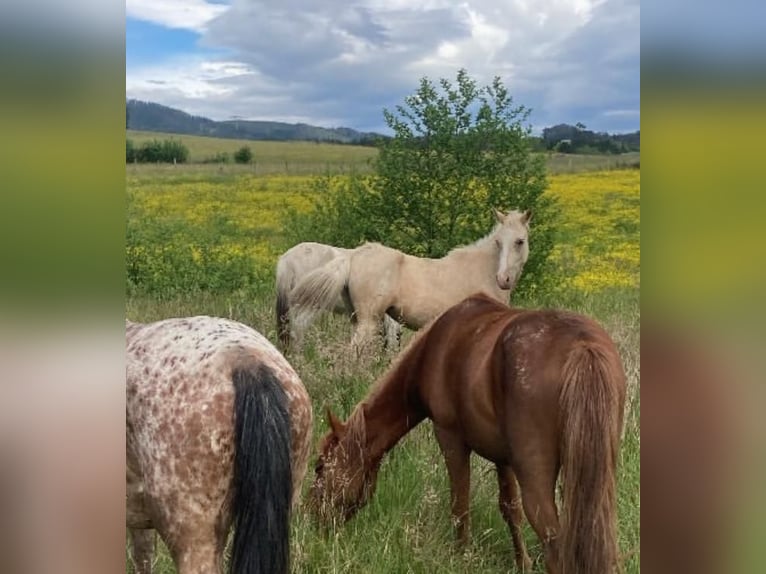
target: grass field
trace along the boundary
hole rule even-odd
[[[229,317],[244,322],[275,341],[273,265],[284,244],[280,222],[288,206],[308,209],[312,192],[311,177],[280,175],[262,176],[227,165],[223,173],[210,166],[129,166],[127,177],[129,243],[128,258],[147,278],[156,278],[158,293],[129,287],[126,313],[131,320],[150,321],[173,316],[207,314]],[[293,518],[293,572],[356,573],[503,573],[513,571],[513,553],[507,529],[497,509],[496,479],[488,463],[474,456],[472,479],[472,543],[463,553],[455,550],[449,514],[449,497],[446,470],[428,421],[408,435],[384,462],[375,498],[353,521],[326,531],[318,529],[302,507]],[[640,171],[633,169],[552,175],[548,192],[560,199],[562,220],[555,256],[556,287],[537,300],[513,301],[515,305],[563,307],[591,315],[603,323],[618,344],[629,379],[629,401],[618,479],[620,545],[626,573],[640,573],[640,474],[639,403]],[[325,432],[322,411],[330,404],[338,415],[347,416],[392,358],[385,355],[358,361],[349,353],[350,326],[343,318],[325,317],[309,331],[303,355],[289,357],[312,397],[315,413],[314,442]],[[256,269],[244,287],[220,293],[213,290],[172,289],[172,282],[183,280],[184,273],[209,275],[222,272],[222,284],[251,269]],[[538,572],[544,572],[537,539],[527,526],[526,538]],[[166,550],[159,554],[155,572],[174,572]],[[345,152],[354,148],[334,146]],[[303,485],[310,483],[311,470]]]
[[[298,175],[357,172],[366,173],[371,172],[371,161],[377,157],[377,150],[373,147],[306,142],[282,142],[243,140],[129,130],[126,135],[138,146],[145,141],[171,139],[179,140],[189,148],[191,165],[183,165],[184,172],[201,174]],[[598,155],[547,153],[546,158],[549,173],[553,174],[625,168],[639,161],[639,152],[631,152],[619,155]],[[254,162],[250,165],[224,164],[211,166],[207,164],[195,165],[220,153],[232,154],[243,146],[249,146],[254,153]],[[177,171],[176,166],[162,165],[128,164],[127,169],[128,175],[156,177]]]
[[[316,174],[325,172],[342,173],[352,170],[366,172],[370,170],[370,160],[377,156],[377,150],[372,147],[296,141],[289,142],[242,140],[128,130],[127,137],[138,145],[152,139],[172,139],[179,140],[190,149],[190,162],[194,163],[203,161],[224,152],[230,155],[243,146],[248,146],[252,150],[254,158],[252,165],[227,164],[220,167],[229,172],[262,175],[275,173],[294,175]],[[157,166],[129,165],[127,170],[141,173]],[[204,165],[200,171],[210,171]],[[183,166],[187,171],[190,166]]]

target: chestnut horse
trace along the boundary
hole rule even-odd
[[[503,303],[508,303],[510,295],[519,279],[529,254],[528,234],[532,211],[519,212],[515,210],[505,213],[495,210],[496,225],[489,234],[470,245],[455,248],[440,259],[416,257],[377,243],[366,243],[355,249],[341,254],[307,274],[294,286],[289,296],[294,321],[308,325],[318,311],[333,309],[342,293],[346,295],[356,320],[353,344],[358,350],[368,344],[386,315],[414,330],[419,329],[453,305],[476,292],[483,292]]]
[[[617,562],[615,477],[626,390],[625,376],[615,345],[605,331],[591,319],[565,311],[512,309],[480,293],[461,301],[420,332],[343,424],[327,411],[331,430],[322,440],[311,492],[312,506],[324,520],[338,515],[348,519],[372,496],[382,458],[405,435],[425,418],[432,419],[436,437],[444,456],[451,485],[451,506],[459,542],[467,543],[469,535],[468,505],[470,476],[469,456],[472,451],[496,464],[500,511],[511,530],[518,570],[529,571],[531,564],[520,529],[522,518],[519,490],[525,514],[541,541],[547,570],[551,574],[604,574],[613,570]],[[555,500],[555,486],[561,469],[564,498],[560,525]]]
[[[235,321],[201,316],[142,324],[127,322],[127,391],[126,400],[127,494],[127,524],[133,539],[133,556],[137,574],[151,573],[155,528],[169,548],[179,574],[222,572],[224,551],[230,526],[234,524],[230,571],[268,574],[288,572],[290,512],[306,470],[312,425],[312,411],[309,397],[297,374],[279,352],[258,332]]]

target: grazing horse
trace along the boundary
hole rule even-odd
[[[356,348],[364,346],[375,333],[375,328],[386,314],[412,329],[417,330],[450,307],[472,294],[482,291],[500,302],[508,303],[510,293],[516,285],[529,254],[528,236],[531,211],[505,213],[495,210],[497,225],[487,236],[470,245],[454,249],[441,259],[419,258],[376,243],[368,243],[337,257],[303,277],[293,289],[289,299],[301,322],[309,322],[319,310],[332,308],[342,292],[346,291],[357,320],[353,343]]]
[[[512,309],[480,293],[455,305],[420,333],[343,424],[328,410],[329,433],[322,439],[311,496],[311,506],[323,520],[338,516],[348,519],[372,496],[382,458],[405,435],[425,418],[432,419],[436,437],[444,456],[451,485],[451,507],[459,542],[466,543],[469,537],[470,452],[474,452],[496,464],[500,511],[509,527],[514,544],[516,565],[521,572],[532,567],[520,530],[522,518],[519,490],[525,514],[542,543],[547,571],[552,574],[604,574],[613,570],[617,560],[615,475],[626,391],[625,375],[615,345],[605,331],[591,319],[565,311]],[[560,525],[555,500],[555,485],[561,469],[563,492],[562,520]]]
[[[278,339],[282,350],[288,350],[293,342],[298,346],[313,317],[304,316],[302,321],[290,321],[290,293],[303,276],[338,257],[348,255],[352,250],[324,244],[311,242],[305,242],[294,246],[279,257],[276,269],[276,288],[277,294],[276,311]],[[386,314],[383,320],[384,344],[388,349],[397,349],[401,335],[401,325]],[[353,316],[353,310],[344,289],[330,307],[333,312]]]
[[[297,374],[283,357],[261,334],[242,324],[224,319],[203,316],[172,319],[146,324],[127,322],[127,397],[126,422],[127,462],[127,524],[133,539],[133,557],[138,574],[151,572],[155,528],[168,546],[179,574],[221,572],[228,531],[234,525],[230,571],[267,574],[288,572],[290,512],[306,470],[312,424],[312,411],[309,397]]]

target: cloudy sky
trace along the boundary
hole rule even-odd
[[[381,109],[391,108],[416,89],[421,76],[453,78],[461,66],[483,85],[499,74],[517,102],[534,109],[530,120],[536,129],[555,124],[582,122],[590,129],[614,132],[632,131],[640,128],[640,7],[639,0],[361,0],[215,0],[126,0],[126,96],[180,108],[190,113],[220,120],[235,117],[307,123],[387,132]]]

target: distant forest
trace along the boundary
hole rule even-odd
[[[154,103],[130,99],[126,103],[126,125],[128,129],[235,139],[290,141],[296,140],[373,146],[388,136],[370,132],[362,132],[346,127],[326,128],[299,123],[293,124],[281,122],[232,119],[224,121],[216,121],[198,116],[194,116],[180,110]],[[534,148],[539,151],[555,151],[563,153],[621,153],[640,150],[640,131],[626,134],[611,134],[589,130],[579,123],[575,125],[561,124],[542,129],[542,137],[535,136],[531,138]]]
[[[610,134],[603,132],[596,132],[589,130],[581,123],[574,125],[562,124],[542,129],[542,137],[534,138],[537,150],[549,150],[564,153],[622,153],[636,151],[640,151],[640,130],[625,134]]]

